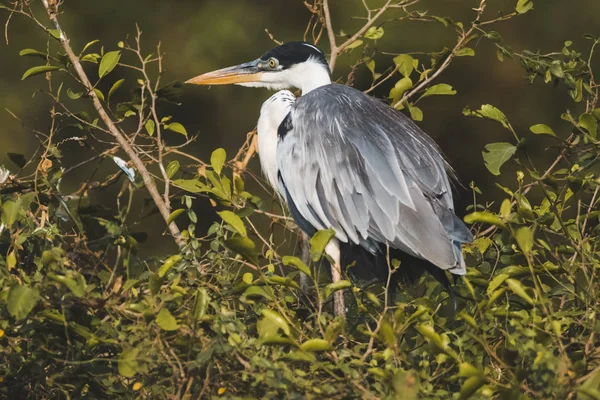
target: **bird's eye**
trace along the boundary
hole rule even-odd
[[[278,65],[278,60],[277,60],[274,58],[270,58],[268,61],[268,66],[271,68],[276,68]]]

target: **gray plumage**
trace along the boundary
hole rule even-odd
[[[434,141],[405,115],[351,87],[335,84],[330,84],[315,88],[298,99],[291,107],[290,115],[279,128],[279,140],[276,152],[279,191],[288,201],[292,213],[303,230],[334,228],[339,242],[361,245],[374,255],[385,244],[427,261],[442,269],[461,275],[466,273],[460,244],[472,241],[472,235],[463,223],[455,216],[451,188],[447,172],[449,168]]]

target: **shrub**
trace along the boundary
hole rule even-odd
[[[60,48],[49,52],[24,48],[20,55],[41,58],[43,63],[26,71],[22,79],[45,73],[48,87],[41,92],[51,99],[49,131],[35,132],[41,144],[33,157],[10,154],[14,167],[0,169],[1,222],[0,227],[0,394],[7,398],[403,398],[560,398],[599,399],[600,393],[598,254],[598,175],[594,172],[598,154],[599,87],[590,62],[600,38],[584,37],[591,46],[585,55],[574,51],[570,43],[550,54],[514,52],[490,26],[531,11],[532,1],[519,0],[513,12],[488,20],[483,0],[469,24],[417,11],[418,1],[398,2],[405,18],[437,22],[457,34],[456,46],[421,58],[405,54],[391,58],[383,74],[373,60],[374,44],[385,32],[376,22],[391,4],[370,12],[363,28],[340,44],[321,3],[316,3],[310,24],[330,31],[332,63],[346,51],[359,48],[363,54],[352,69],[369,68],[375,86],[384,79],[397,80],[389,95],[391,103],[418,121],[424,117],[416,103],[430,96],[455,94],[453,87],[436,81],[455,57],[475,55],[469,44],[481,39],[497,49],[498,59],[518,59],[532,83],[559,85],[569,93],[579,114],[562,114],[569,127],[554,128],[532,121],[531,132],[517,132],[503,112],[489,103],[463,113],[501,124],[508,132],[506,141],[488,144],[482,157],[491,174],[499,175],[505,162],[517,167],[516,180],[504,179],[503,198],[487,203],[478,188],[472,184],[473,201],[465,220],[472,225],[477,239],[464,249],[469,273],[457,287],[460,310],[455,316],[446,304],[447,293],[432,279],[424,276],[414,288],[403,288],[395,299],[387,299],[385,284],[367,286],[349,279],[332,285],[321,259],[331,231],[318,232],[310,241],[310,257],[293,257],[296,227],[284,213],[273,212],[259,196],[246,190],[247,164],[254,153],[256,137],[252,133],[237,155],[230,159],[222,148],[215,150],[207,163],[166,142],[165,131],[181,135],[186,144],[195,139],[182,124],[163,114],[159,104],[178,90],[177,84],[161,88],[161,50],[147,56],[141,49],[141,32],[112,50],[95,40],[74,51],[59,24],[56,1],[43,1],[53,27],[49,28],[35,18],[28,1],[14,1],[0,7],[37,23]],[[63,177],[80,166],[66,166],[57,133],[68,128],[78,131],[67,139],[87,145],[93,154],[88,163],[111,159],[121,172],[79,182],[81,188],[69,194],[60,189]],[[160,212],[179,251],[151,258],[137,251],[146,235],[136,231],[134,198],[150,195],[145,212]],[[209,199],[220,217],[206,232],[199,232],[195,204],[202,198]],[[527,144],[533,135],[545,135],[555,158],[549,163],[532,162],[531,154],[540,150]],[[119,182],[117,209],[108,211],[95,202],[94,191]],[[343,289],[350,308],[345,319],[331,316],[331,294]],[[129,85],[132,97],[115,105],[116,94]],[[82,62],[93,66],[98,80],[93,82]],[[301,280],[311,288],[307,293],[299,288]]]

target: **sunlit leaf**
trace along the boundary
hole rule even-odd
[[[171,269],[183,259],[182,255],[177,254],[170,257],[162,264],[157,273],[157,274],[159,278],[163,278],[168,272]]]
[[[156,322],[163,330],[168,331],[173,331],[178,329],[179,327],[176,320],[170,312],[165,308],[161,308],[156,318]]]
[[[284,256],[282,259],[283,264],[286,265],[290,265],[296,268],[301,271],[305,274],[310,277],[312,275],[311,272],[309,268],[303,261],[296,257],[292,256]]]
[[[467,116],[472,116],[489,119],[501,123],[505,128],[509,128],[508,120],[504,113],[497,108],[493,106],[488,104],[483,104],[480,109],[476,111],[472,111],[468,108],[463,109],[463,114]]]
[[[221,172],[226,159],[226,153],[224,149],[220,148],[219,148],[215,150],[214,150],[211,155],[211,165],[216,173],[220,175]]]
[[[100,62],[99,67],[98,74],[100,78],[102,78],[112,72],[117,65],[121,57],[121,51],[112,51],[104,54]]]
[[[178,171],[180,167],[180,165],[179,161],[175,160],[172,160],[168,165],[166,169],[166,173],[169,178],[172,178]]]
[[[147,120],[145,124],[145,128],[149,136],[153,136],[155,131],[155,124],[154,120],[150,118],[150,119]]]
[[[478,222],[481,223],[485,223],[501,227],[505,227],[505,223],[496,215],[492,213],[485,211],[479,212],[474,212],[465,216],[464,221],[469,224],[473,224]]]
[[[130,378],[134,376],[139,371],[140,365],[138,361],[139,354],[140,350],[137,348],[129,348],[131,349],[126,349],[121,352],[118,359],[118,370],[119,374],[126,378]]]
[[[108,100],[110,100],[111,96],[121,87],[125,80],[124,78],[122,79],[120,79],[113,84],[108,93]]]
[[[335,292],[348,288],[352,287],[352,283],[350,281],[346,280],[342,280],[337,282],[329,284],[326,287],[326,291],[325,296],[328,297]]]
[[[322,256],[325,249],[327,245],[330,241],[335,235],[335,231],[332,229],[327,229],[325,230],[321,230],[315,233],[310,240],[310,247],[311,259],[314,261],[318,261]]]
[[[530,127],[531,132],[535,134],[541,134],[548,135],[556,137],[556,135],[552,128],[544,124],[537,124]]]
[[[520,14],[523,14],[529,11],[533,8],[533,2],[530,0],[518,0],[517,4],[515,8],[515,11]]]
[[[329,351],[333,350],[332,345],[327,341],[323,339],[309,339],[300,345],[300,349],[304,351],[313,352]]]
[[[20,320],[26,317],[30,313],[37,303],[39,301],[40,295],[38,290],[24,285],[13,285],[8,292],[7,305],[7,309],[10,315],[14,317],[16,320]]]
[[[450,85],[442,83],[429,87],[421,97],[422,98],[423,98],[435,95],[453,95],[457,93]]]
[[[515,279],[510,278],[506,280],[506,283],[510,290],[522,299],[531,305],[534,305],[534,301],[529,295],[526,291],[524,286],[523,285],[520,281]]]
[[[224,211],[218,212],[219,216],[237,232],[241,235],[245,237],[247,234],[246,228],[244,223],[240,217],[231,211],[226,210]]]
[[[48,65],[42,65],[44,66],[39,66],[33,67],[26,71],[23,75],[21,79],[24,80],[28,78],[29,77],[53,71],[59,70],[62,68],[58,66]]]
[[[460,49],[456,54],[457,57],[466,56],[475,56],[475,52],[472,48],[468,47],[463,47],[465,48]]]
[[[398,70],[404,77],[408,77],[412,72],[414,68],[413,59],[410,55],[404,54],[396,56],[393,60]]]
[[[278,313],[269,309],[263,308],[261,311],[261,313],[265,319],[272,323],[283,331],[286,335],[290,336],[291,332],[289,325],[283,317]]]
[[[492,174],[496,175],[500,175],[500,168],[506,161],[510,160],[517,150],[516,146],[509,143],[503,142],[496,143],[492,143],[485,146],[485,150],[482,154],[487,168]]]
[[[371,26],[367,31],[364,36],[368,39],[375,40],[379,39],[384,35],[384,31],[383,27],[377,27]]]
[[[182,124],[175,122],[173,122],[165,125],[165,129],[173,132],[181,134],[187,138],[188,134],[185,128]]]

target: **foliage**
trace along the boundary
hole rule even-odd
[[[25,49],[20,54],[35,60],[22,79],[39,79],[45,73],[47,88],[41,92],[52,100],[47,133],[31,129],[41,142],[34,156],[10,155],[15,166],[0,169],[0,395],[7,398],[325,398],[565,398],[600,399],[599,301],[599,180],[597,172],[598,91],[590,60],[600,40],[590,35],[587,54],[575,52],[570,41],[559,51],[548,54],[514,51],[488,26],[532,11],[532,1],[519,0],[512,12],[484,21],[485,0],[481,2],[473,22],[465,24],[417,10],[418,1],[388,2],[382,9],[370,10],[364,27],[344,42],[336,45],[327,3],[314,2],[311,24],[329,28],[332,57],[361,53],[352,71],[365,66],[373,75],[373,87],[397,78],[389,93],[390,103],[419,121],[425,116],[417,104],[430,96],[456,94],[454,87],[435,81],[454,58],[477,54],[468,44],[482,38],[496,47],[499,60],[518,59],[531,83],[557,85],[571,96],[576,114],[563,113],[564,125],[551,127],[532,120],[530,132],[519,132],[511,126],[509,115],[487,103],[475,111],[465,107],[464,115],[498,122],[509,133],[504,141],[487,145],[482,159],[494,176],[516,168],[516,181],[502,188],[503,197],[491,202],[472,183],[473,203],[465,220],[473,225],[478,238],[464,249],[469,273],[457,288],[460,311],[454,316],[442,286],[427,276],[390,299],[385,284],[365,285],[350,278],[331,285],[321,258],[331,232],[321,231],[311,239],[308,257],[293,257],[289,242],[297,228],[284,213],[274,212],[268,200],[246,189],[252,176],[245,171],[256,142],[253,134],[233,159],[218,148],[207,163],[185,152],[184,145],[197,138],[161,110],[162,103],[172,102],[176,85],[160,88],[162,51],[147,55],[141,50],[141,33],[112,47],[95,40],[73,54],[57,20],[56,2],[46,2],[52,28],[34,18],[29,1],[14,1],[5,7],[10,13],[25,16],[48,31],[48,47],[43,51]],[[439,23],[457,34],[456,47],[423,56],[400,54],[390,58],[382,73],[375,66],[376,41],[386,33],[380,19],[389,7],[402,10],[402,18]],[[80,189],[68,194],[61,187],[64,177],[82,165],[67,165],[61,148],[67,141],[78,141],[93,154],[85,164],[109,162],[113,173],[80,181]],[[180,249],[175,253],[150,258],[138,250],[147,234],[135,231],[137,219],[158,209]],[[197,204],[207,198],[219,213],[207,232],[198,232]],[[331,296],[342,289],[350,306],[346,319],[332,317]],[[98,204],[94,193],[119,182],[115,208]],[[555,157],[550,163],[535,165],[528,155],[546,147]],[[151,196],[144,210],[135,209],[134,200],[148,191]],[[403,268],[392,261],[390,269]]]

